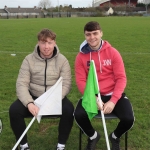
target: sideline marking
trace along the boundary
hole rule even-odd
[[[145,55],[150,54],[150,52],[144,52],[146,53],[138,52],[118,52],[121,54],[130,54],[130,55],[134,54],[141,55]],[[78,52],[73,52],[69,51],[71,52],[60,52],[63,54],[67,53],[68,54],[78,54]],[[0,53],[14,53],[14,51],[0,51]],[[21,53],[19,54],[23,53],[21,54],[25,53],[28,53],[29,54],[33,52],[23,52],[15,51],[15,54],[19,53],[17,54]]]

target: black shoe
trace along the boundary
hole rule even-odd
[[[88,139],[88,143],[85,149],[86,150],[95,150],[96,145],[100,138],[100,135],[97,131],[97,137],[94,139],[92,140],[91,141],[89,137]]]
[[[112,144],[112,149],[110,150],[120,150],[120,144],[119,146],[120,142],[120,139],[118,138],[114,139],[113,137],[112,139],[112,132],[109,136],[109,138]]]
[[[23,149],[26,150],[30,150],[28,146],[27,148]]]

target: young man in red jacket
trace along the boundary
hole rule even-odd
[[[112,150],[120,150],[120,144],[119,146],[121,136],[129,130],[133,126],[134,120],[134,116],[131,104],[130,103],[124,92],[126,85],[126,75],[123,61],[121,56],[118,51],[107,42],[102,40],[103,33],[100,26],[98,22],[92,21],[87,23],[84,27],[85,40],[80,46],[80,51],[76,57],[75,64],[75,73],[76,83],[79,90],[83,95],[86,84],[89,68],[90,60],[94,60],[96,68],[97,75],[100,92],[103,106],[101,108],[97,103],[99,110],[103,110],[104,114],[108,114],[112,112],[120,119],[120,121],[115,129],[109,136],[112,146]],[[82,99],[80,99],[75,110],[74,114],[76,122],[83,131],[88,137],[88,143],[85,150],[95,150],[96,144],[100,140],[100,135],[93,127],[90,121],[86,112],[82,106]]]

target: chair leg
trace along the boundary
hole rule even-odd
[[[79,127],[80,132],[79,130],[79,150],[81,150],[81,148],[82,144],[81,146],[82,140],[82,131]]]
[[[127,145],[129,144],[127,144],[128,132],[126,132],[125,135],[125,150],[127,150]]]

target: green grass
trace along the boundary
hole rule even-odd
[[[125,64],[128,82],[125,91],[133,106],[135,117],[135,123],[133,127],[129,132],[128,143],[128,150],[150,150],[150,112],[150,91],[149,93],[150,85],[150,17],[98,17],[96,18],[56,18],[34,19],[1,19],[0,22],[0,91],[0,117],[3,122],[3,130],[0,136],[0,150],[11,150],[15,143],[15,139],[9,124],[9,116],[7,112],[12,102],[16,100],[15,86],[18,73],[21,64],[25,56],[33,51],[34,47],[37,42],[37,33],[43,28],[48,28],[53,30],[57,35],[57,43],[61,52],[68,58],[72,69],[72,90],[68,96],[75,106],[81,95],[78,91],[75,83],[74,72],[74,63],[77,52],[78,53],[80,44],[84,39],[83,28],[86,22],[93,20],[98,21],[101,25],[103,32],[103,39],[109,41],[121,54]],[[32,150],[53,150],[57,142],[57,130],[59,119],[44,119],[39,125],[36,120],[28,132],[28,139],[31,149]],[[79,129],[75,122],[66,146],[66,150],[78,150]],[[102,136],[100,141],[99,141],[97,150],[106,150],[106,144],[101,120],[93,119],[92,122],[93,126],[100,132]],[[110,120],[106,121],[108,133],[112,131],[117,124],[119,120]],[[82,147],[84,147],[86,143],[86,136],[83,134],[83,143]],[[121,150],[124,148],[124,135],[121,141]],[[16,53],[15,57],[11,56],[10,53]],[[27,125],[30,121],[30,119],[26,119]]]

